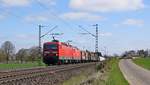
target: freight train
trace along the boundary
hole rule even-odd
[[[101,53],[97,53],[88,51],[86,50],[87,51],[80,50],[76,47],[74,47],[71,45],[67,44],[63,42],[59,42],[58,40],[53,40],[52,42],[48,42],[44,43],[43,48],[43,62],[48,65],[53,64],[60,64],[75,63],[82,63],[91,62],[95,62],[99,61],[99,57],[97,57],[101,55]]]

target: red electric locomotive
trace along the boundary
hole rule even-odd
[[[81,53],[79,49],[65,43],[57,41],[58,40],[54,40],[51,42],[44,43],[43,50],[43,61],[44,63],[50,65],[50,64],[54,64],[69,63],[77,63],[81,61]]]

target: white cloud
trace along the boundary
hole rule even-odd
[[[143,26],[144,25],[144,21],[139,19],[127,19],[121,22],[122,23],[114,24],[115,27],[123,26],[121,25],[132,26]]]
[[[39,2],[45,5],[50,6],[56,5],[56,0],[36,0]]]
[[[63,14],[59,17],[61,17],[65,19],[74,20],[79,20],[90,21],[94,21],[103,20],[104,18],[104,17],[97,15],[84,12],[71,12]]]
[[[30,4],[30,0],[1,0],[0,3],[4,6],[10,7],[15,6],[26,6]]]
[[[0,16],[0,20],[4,19],[6,16],[1,14]]]
[[[8,13],[3,12],[3,13],[0,14],[0,20],[1,20],[5,19],[9,17]],[[5,11],[7,11],[6,9]]]
[[[31,16],[26,16],[24,19],[25,21],[30,22],[44,22],[48,21],[48,17],[43,15],[29,15]]]
[[[50,6],[55,5],[56,5],[56,0],[0,0],[0,4],[3,6],[8,7],[14,7],[27,6],[31,4],[32,3],[38,3],[38,2],[44,5]]]
[[[144,22],[143,20],[133,19],[128,19],[123,22],[122,23],[122,24],[127,25],[136,25],[141,26],[145,23]]]
[[[133,10],[137,10],[144,7],[144,5],[143,0],[70,0],[70,6],[71,8],[83,11],[98,12],[102,12],[117,11],[122,11]]]

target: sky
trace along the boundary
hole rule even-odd
[[[81,33],[87,33],[79,27],[79,25],[95,35],[95,29],[94,24],[99,24],[99,49],[102,53],[115,54],[115,53],[120,54],[125,51],[130,50],[146,49],[150,48],[150,37],[149,39],[150,33],[150,0],[0,0],[0,45],[6,41],[11,41],[15,46],[17,51],[21,48],[29,48],[33,46],[38,46],[38,25],[43,25],[42,34],[44,34],[48,31],[57,25],[58,27],[50,33],[63,33],[63,35],[56,36],[56,40],[57,39],[63,42],[67,42],[68,40],[72,40],[71,44],[81,49],[87,49],[91,51],[94,51],[95,42],[95,38],[90,35],[84,35]],[[42,43],[47,42],[52,40],[52,35],[48,35],[42,38]]]

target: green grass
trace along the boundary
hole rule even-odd
[[[120,70],[119,67],[119,60],[117,59],[112,59],[109,63],[108,65],[111,67],[109,67],[110,69],[108,73],[108,79],[106,81],[106,85],[130,85],[128,83],[123,76],[123,75]]]
[[[129,85],[128,82],[127,82],[119,68],[119,60],[114,58],[115,59],[112,59],[108,61],[107,62],[107,63],[104,69],[105,69],[104,75],[103,73],[99,78],[95,79],[93,83],[90,85]]]
[[[138,58],[133,60],[135,64],[139,65],[140,66],[149,70],[150,70],[150,58]]]
[[[16,63],[2,64],[0,64],[0,70],[13,69],[27,68],[38,67],[39,67],[39,64],[36,62],[32,63],[30,62],[28,63],[20,64]],[[41,66],[45,66],[45,63],[44,65],[43,62]]]

